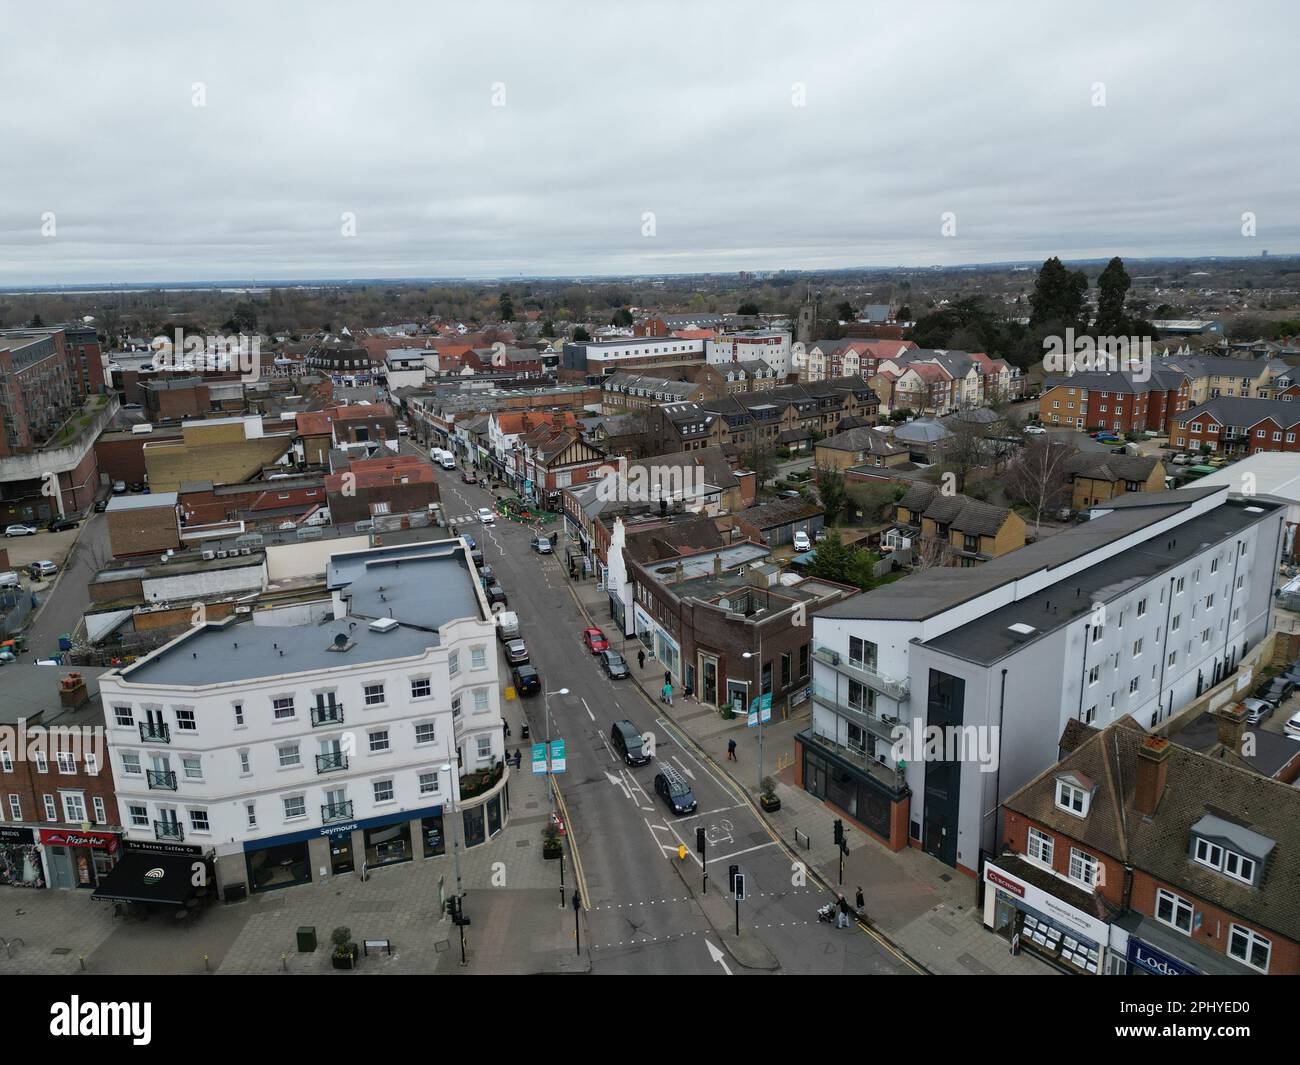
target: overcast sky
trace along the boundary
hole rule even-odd
[[[0,4],[0,285],[240,278],[560,275],[942,264],[1065,257],[1286,253],[1300,251],[1300,104],[1293,59],[1300,5],[1285,3],[898,3],[545,2],[297,3],[4,3]],[[1243,237],[1243,213],[1253,212],[1258,236]],[[944,212],[955,214],[955,235],[943,235]]]

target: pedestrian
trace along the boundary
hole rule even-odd
[[[665,685],[670,685],[672,680],[671,673],[672,672],[666,671],[664,677],[664,681]]]
[[[842,893],[839,893],[838,899],[837,928],[847,928],[849,924],[849,917],[850,909],[847,901]]]
[[[511,734],[511,730],[508,722],[503,721],[503,725],[504,735],[505,738],[510,738]]]
[[[673,690],[670,682],[666,682],[663,687],[662,692],[662,701],[671,706]]]
[[[865,899],[862,887],[858,885],[855,898],[857,915],[860,919],[865,917]]]
[[[645,653],[643,649],[638,651],[638,664],[640,669],[643,670],[645,662]]]
[[[738,760],[736,756],[736,742],[733,738],[728,740],[728,744],[727,753],[728,759],[734,762]]]

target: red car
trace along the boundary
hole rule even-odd
[[[477,483],[476,477],[469,471],[462,472],[462,481],[463,483],[472,485]]]
[[[602,631],[596,628],[589,628],[583,631],[583,641],[593,655],[609,648],[609,643]]]

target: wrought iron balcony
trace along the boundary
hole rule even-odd
[[[862,663],[850,661],[847,655],[821,644],[814,644],[813,652],[814,658],[831,666],[846,676],[859,681],[900,702],[907,699],[909,690],[907,679],[894,678],[879,672],[875,669]]]
[[[341,803],[321,805],[321,813],[322,821],[326,823],[350,819],[353,814],[353,800],[348,800]]]
[[[340,724],[344,721],[343,712],[343,704],[339,703],[313,706],[310,712],[311,726],[316,727],[334,724]]]
[[[153,824],[156,840],[178,841],[183,840],[184,831],[183,826],[180,822],[154,820]]]
[[[318,773],[323,773],[347,769],[348,765],[347,755],[341,751],[316,755],[316,767]]]
[[[152,790],[164,790],[177,791],[177,776],[175,771],[164,771],[146,770],[147,787]]]
[[[151,722],[146,720],[139,723],[139,729],[142,742],[170,743],[170,730],[167,724],[160,722]]]

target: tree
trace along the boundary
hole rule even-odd
[[[1125,269],[1121,257],[1113,257],[1098,278],[1097,316],[1094,325],[1094,333],[1099,336],[1122,336],[1128,333],[1128,318],[1125,304],[1131,281]]]
[[[515,314],[511,295],[507,292],[502,292],[498,299],[498,311],[500,319],[504,322],[514,321]]]
[[[1067,481],[1067,464],[1076,451],[1074,447],[1040,436],[1025,447],[1008,469],[1004,481],[1007,497],[1025,505],[1034,515],[1036,534],[1040,527],[1042,515],[1053,507],[1061,506],[1070,496],[1070,486]]]
[[[837,531],[832,530],[816,547],[814,559],[807,568],[808,574],[813,577],[856,586],[867,591],[875,585],[874,566],[878,558],[870,552],[845,544]]]
[[[1084,296],[1088,288],[1087,276],[1079,271],[1070,271],[1054,256],[1045,261],[1038,274],[1030,300],[1032,310],[1030,318],[1030,328],[1044,326],[1077,327],[1082,317]]]
[[[837,305],[836,312],[838,318],[842,321],[852,321],[855,316],[855,311],[851,303],[844,301]]]
[[[30,320],[28,324],[30,328],[40,328],[44,326],[44,323],[42,317],[39,313],[35,313]]]
[[[956,552],[949,542],[939,537],[920,535],[912,537],[911,544],[912,561],[911,566],[914,573],[938,567],[945,567],[954,565],[956,558]]]
[[[836,468],[818,465],[816,471],[818,493],[824,512],[825,524],[830,525],[836,522],[848,498],[843,473]]]
[[[985,463],[990,449],[986,440],[984,426],[980,423],[957,416],[949,420],[953,432],[944,449],[943,466],[955,475],[957,493],[965,493],[968,476],[971,472]]]
[[[630,327],[633,323],[633,317],[630,311],[626,308],[620,306],[614,313],[611,319],[611,324],[617,327]]]
[[[585,327],[581,326],[575,326],[572,332],[572,340],[576,342],[587,342],[591,341],[591,335]]]
[[[540,331],[540,336],[553,338],[555,335],[555,327],[552,318],[544,318],[541,324]]]
[[[773,451],[764,444],[758,444],[744,453],[743,462],[748,469],[755,473],[757,481],[757,487],[761,490],[776,472],[776,460]]]
[[[856,483],[845,487],[849,503],[855,512],[860,512],[863,524],[869,526],[894,519],[896,503],[906,491],[901,484],[867,483]]]
[[[740,304],[736,312],[738,315],[757,316],[760,312],[757,304],[751,301],[747,301]]]

